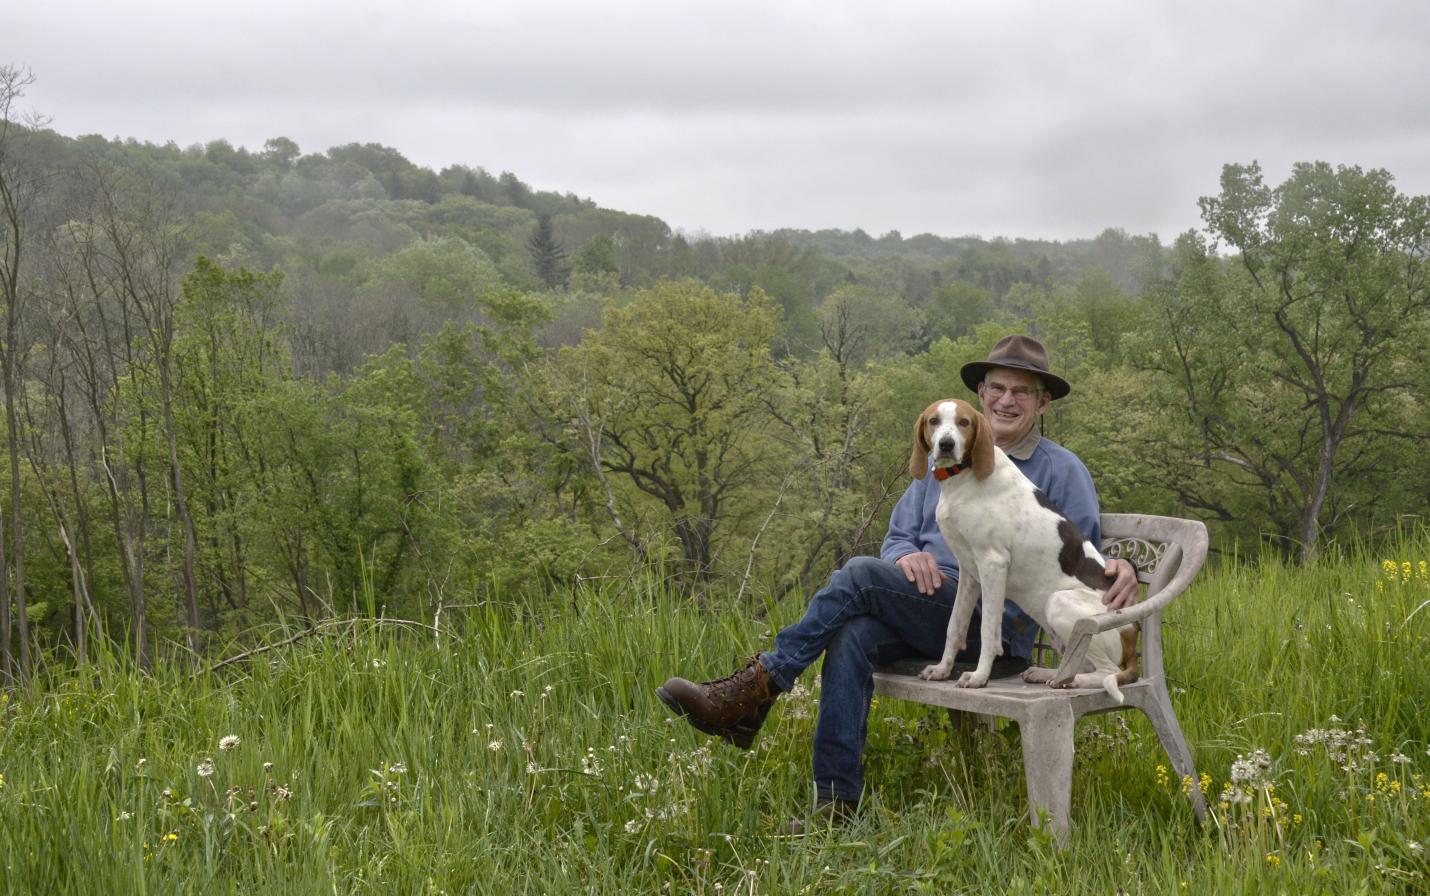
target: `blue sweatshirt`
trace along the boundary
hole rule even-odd
[[[1011,460],[1074,523],[1093,544],[1100,545],[1100,512],[1098,499],[1089,471],[1075,454],[1033,430],[1023,442],[1008,453]],[[892,562],[905,555],[922,551],[933,555],[945,577],[957,581],[959,564],[939,533],[935,516],[941,485],[930,475],[913,481],[894,508],[880,554],[885,561]],[[1013,603],[1014,596],[1010,595],[1004,610],[1004,638],[1010,645],[1014,656],[1030,659],[1038,625]]]

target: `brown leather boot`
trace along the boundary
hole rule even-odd
[[[741,749],[749,749],[778,693],[768,673],[760,663],[758,657],[754,657],[737,671],[723,678],[697,684],[675,676],[656,689],[657,696],[675,713],[683,716],[697,729],[725,740]]]

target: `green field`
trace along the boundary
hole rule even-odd
[[[669,674],[721,675],[801,610],[797,602],[736,610],[714,598],[692,604],[647,581],[578,592],[541,606],[494,603],[442,621],[442,631],[366,621],[331,629],[212,672],[165,670],[145,678],[109,656],[78,672],[50,663],[34,690],[0,696],[0,892],[9,893],[1287,893],[1430,892],[1430,716],[1428,539],[1420,537],[1304,568],[1223,560],[1173,606],[1166,635],[1173,694],[1203,781],[1172,781],[1149,724],[1119,713],[1080,725],[1072,839],[1066,852],[1026,822],[1016,728],[966,734],[935,710],[879,701],[871,718],[868,799],[853,826],[799,838],[780,835],[781,824],[810,803],[809,745],[818,691],[812,669],[804,692],[783,698],[751,753],[712,743],[668,716],[652,689]],[[1198,830],[1180,789],[1205,786],[1214,820]]]

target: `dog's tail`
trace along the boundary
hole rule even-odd
[[[1140,623],[1134,623],[1123,627],[1119,631],[1122,648],[1122,654],[1119,672],[1107,674],[1102,683],[1103,688],[1118,704],[1122,704],[1125,698],[1119,687],[1137,680],[1140,676],[1140,652],[1137,647],[1140,633]]]

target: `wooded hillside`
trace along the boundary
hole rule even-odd
[[[1047,414],[1047,434],[1079,453],[1093,472],[1106,508],[1207,518],[1221,540],[1306,557],[1336,541],[1375,536],[1423,514],[1427,503],[1430,359],[1429,199],[1399,194],[1388,172],[1307,162],[1274,187],[1254,164],[1226,166],[1219,195],[1202,200],[1205,230],[1162,242],[1113,230],[1076,243],[792,229],[725,237],[677,234],[659,219],[533,188],[514,175],[454,164],[435,173],[373,143],[308,152],[279,136],[254,153],[219,141],[185,148],[59,134],[16,120],[28,74],[5,66],[0,69],[0,288],[7,471],[0,576],[0,680],[25,675],[41,650],[85,655],[87,638],[124,640],[146,665],[173,651],[202,653],[257,626],[350,612],[423,617],[492,597],[527,602],[582,581],[656,566],[691,589],[758,600],[817,585],[844,556],[876,550],[890,506],[903,488],[910,420],[933,398],[965,394],[956,370],[1012,330],[1038,335],[1075,391]]]

